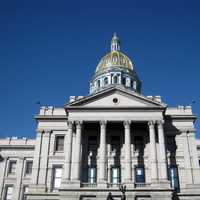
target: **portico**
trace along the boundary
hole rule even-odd
[[[165,140],[163,126],[161,120],[157,121],[133,121],[129,120],[119,121],[102,120],[96,121],[72,121],[68,124],[73,124],[75,137],[73,137],[75,146],[71,148],[76,154],[67,156],[72,158],[70,167],[66,165],[67,169],[71,169],[71,175],[69,179],[72,184],[77,183],[79,188],[80,186],[84,187],[117,187],[121,184],[125,184],[131,188],[152,186],[160,181],[164,181],[168,183],[167,178],[167,165],[165,155],[166,155],[165,148]],[[71,131],[71,126],[69,130]]]

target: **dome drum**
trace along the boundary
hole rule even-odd
[[[116,71],[110,70],[112,71],[107,71],[107,72],[95,77],[94,78],[91,82],[90,85],[90,93],[95,93],[100,91],[108,87],[115,85],[120,85],[133,91],[140,92],[140,86],[141,84],[137,77],[138,76],[129,75],[131,74],[118,70],[114,70]]]

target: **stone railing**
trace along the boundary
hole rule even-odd
[[[93,187],[97,187],[97,183],[85,183],[87,182],[83,183],[82,181],[81,186],[82,187],[88,187],[92,188]]]
[[[119,188],[121,185],[121,183],[107,183],[107,188],[114,187]]]
[[[149,183],[135,183],[134,186],[135,184],[135,188],[139,188],[150,187],[152,185]]]

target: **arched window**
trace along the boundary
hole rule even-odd
[[[104,85],[107,85],[108,83],[108,78],[106,76],[104,79]]]
[[[125,76],[122,80],[122,83],[125,87],[126,83],[126,80]]]
[[[118,84],[118,77],[116,76],[113,77],[113,82],[114,84]]]
[[[130,87],[133,88],[133,80],[131,79]]]
[[[98,80],[97,83],[97,87],[100,87],[100,80]]]

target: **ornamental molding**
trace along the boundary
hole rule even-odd
[[[125,129],[130,129],[131,121],[132,120],[125,120],[127,121],[123,121],[123,122]]]

